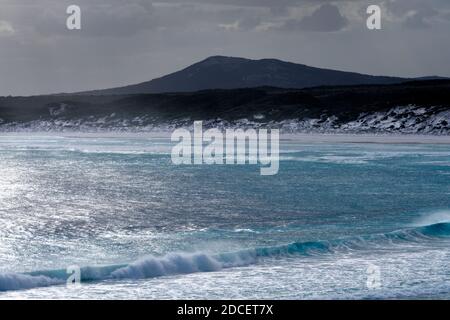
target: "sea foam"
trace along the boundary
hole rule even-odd
[[[369,250],[380,245],[388,246],[393,244],[416,243],[450,238],[450,223],[442,222],[394,231],[389,233],[322,241],[295,242],[277,246],[252,248],[233,252],[215,253],[170,253],[163,256],[148,256],[128,264],[101,266],[92,266],[81,268],[81,282],[88,282],[121,279],[140,279],[203,272],[211,272],[218,271],[228,268],[243,267],[258,263],[262,259],[292,256],[308,257],[352,250]],[[11,273],[0,273],[0,291],[18,290],[64,284],[67,278],[66,270],[58,270],[38,271],[25,274]]]

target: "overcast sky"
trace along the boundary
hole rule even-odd
[[[23,95],[78,91],[112,87],[141,82],[173,72],[212,55],[221,55],[254,58],[274,58],[321,67],[375,74],[401,76],[450,75],[450,0],[340,0],[336,1],[312,0],[98,0],[0,0],[0,95]],[[371,31],[366,28],[366,9],[369,4],[381,5],[382,11],[382,31]],[[66,28],[66,7],[73,3],[82,8],[82,31],[71,31]]]

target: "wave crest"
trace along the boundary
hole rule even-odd
[[[419,227],[395,231],[390,233],[325,241],[295,242],[285,245],[248,249],[235,252],[215,254],[203,253],[171,253],[161,257],[149,256],[138,260],[129,264],[94,267],[86,267],[81,269],[81,282],[86,282],[115,279],[139,279],[200,272],[211,272],[229,268],[246,266],[257,263],[260,258],[295,255],[308,256],[333,253],[342,250],[369,250],[371,245],[378,245],[382,243],[390,244],[394,242],[418,242],[435,238],[450,238],[450,223],[444,222]],[[51,270],[47,271],[38,271],[26,274],[10,273],[0,273],[0,291],[16,290],[64,284],[67,278],[66,270]]]

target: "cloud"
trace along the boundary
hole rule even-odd
[[[91,36],[131,36],[143,30],[156,28],[157,25],[153,14],[154,10],[151,4],[137,3],[130,2],[121,5],[105,8],[101,7],[97,7],[90,10],[85,10],[84,20],[85,28]]]
[[[251,7],[282,8],[280,7],[295,6],[301,4],[314,2],[315,1],[317,2],[317,0],[184,0],[161,0],[157,2],[168,3],[178,3],[182,2],[186,3],[203,4],[207,4],[228,6]],[[328,1],[326,0],[320,0],[323,1]]]
[[[257,31],[257,27],[261,25],[263,22],[261,17],[250,15],[243,16],[241,15],[238,19],[233,21],[235,22],[225,23],[221,23],[217,26],[222,29],[226,31],[231,31],[235,32],[242,31]]]
[[[222,24],[219,24],[219,27],[222,28],[227,31],[236,31],[240,29],[240,23],[239,21],[235,21],[235,22],[227,24],[226,23]]]
[[[13,28],[9,22],[2,20],[0,20],[0,36],[6,36],[13,35],[15,32],[14,28]]]
[[[407,16],[406,20],[403,23],[404,26],[411,28],[417,28],[421,29],[422,28],[426,28],[430,27],[430,23],[428,22],[428,18],[435,16],[435,14],[428,13],[421,11],[411,11]]]
[[[93,3],[81,5],[81,14],[82,28],[81,32],[83,36],[96,37],[126,37],[134,35],[144,30],[158,27],[153,15],[154,9],[151,3],[142,1],[119,2],[117,5],[105,5],[101,2],[97,3],[94,0]],[[65,28],[65,22],[67,18],[64,4],[58,4],[60,5],[47,7],[43,14],[37,17],[36,31],[45,36],[60,35],[69,35],[73,33]]]
[[[383,10],[383,32],[366,32],[366,8],[373,0],[79,0],[0,0],[0,94],[20,94],[80,91],[118,86],[145,81],[180,69],[211,55],[228,55],[252,58],[275,58],[328,68],[401,76],[419,76],[431,74],[450,75],[450,66],[447,61],[450,54],[450,44],[448,40],[450,0],[378,0]],[[71,4],[78,4],[82,10],[82,31],[71,31],[66,28],[66,7]],[[428,50],[438,44],[439,50]],[[419,37],[416,28],[422,28]]]
[[[290,19],[286,20],[282,27],[283,30],[296,31],[330,32],[340,31],[349,24],[348,20],[341,13],[336,5],[326,3],[322,5],[315,11],[311,15],[307,16],[302,19]]]
[[[406,0],[388,0],[386,4],[387,9],[392,13],[401,19],[402,25],[408,28],[416,29],[421,28],[421,29],[429,27],[434,19],[439,15],[439,8],[446,5],[444,2],[438,1]]]

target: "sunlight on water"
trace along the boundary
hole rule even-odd
[[[256,166],[174,166],[170,159],[171,142],[167,139],[141,136],[111,137],[5,136],[0,139],[0,289],[0,298],[22,297],[159,298],[327,298],[419,296],[444,296],[450,292],[448,275],[449,239],[450,150],[447,145],[404,145],[329,143],[314,144],[288,140],[282,142],[279,175],[262,178]],[[83,286],[77,291],[56,284],[64,283],[66,269],[70,264],[82,267]],[[379,291],[369,291],[366,285],[366,267],[371,264],[380,265],[383,285]],[[219,292],[211,288],[225,288]]]

